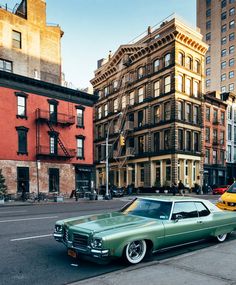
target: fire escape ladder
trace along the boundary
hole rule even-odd
[[[59,136],[57,137],[57,141],[62,150],[66,156],[66,157],[70,157],[70,155],[66,148],[61,140]],[[47,121],[48,126],[51,131],[54,132],[55,132],[55,131],[50,121]]]

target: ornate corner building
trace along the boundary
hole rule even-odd
[[[155,185],[169,185],[180,180],[186,185],[191,187],[196,183],[202,184],[203,172],[203,112],[204,76],[204,57],[208,47],[202,40],[201,33],[187,26],[175,18],[171,18],[152,29],[149,27],[147,32],[130,44],[120,46],[117,51],[106,60],[100,60],[94,77],[91,81],[95,91],[98,95],[99,99],[95,106],[94,129],[94,145],[96,169],[97,187],[105,183],[106,138],[109,143],[109,177],[111,183],[120,187],[133,183],[137,187],[149,187]]]

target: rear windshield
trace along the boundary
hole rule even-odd
[[[235,193],[236,195],[236,182],[234,182],[229,188],[227,191],[229,193]]]

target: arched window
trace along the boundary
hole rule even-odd
[[[153,71],[155,72],[159,70],[160,68],[160,61],[161,60],[157,59],[153,62]]]
[[[166,67],[170,65],[171,63],[171,54],[169,53],[165,55],[164,60],[164,66]]]
[[[178,62],[182,67],[184,64],[184,56],[182,52],[179,52],[178,55]]]
[[[171,91],[171,78],[172,77],[169,76],[165,77],[164,82],[164,93],[167,93]]]
[[[139,67],[138,70],[137,75],[139,80],[140,79],[144,76],[144,67]]]
[[[192,69],[192,58],[188,56],[186,59],[186,68],[191,69]]]
[[[194,60],[194,63],[193,68],[194,72],[200,73],[200,64],[199,60]]]
[[[183,75],[179,74],[178,77],[178,91],[183,92]]]

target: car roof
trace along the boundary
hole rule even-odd
[[[179,196],[138,196],[140,197],[136,197],[139,198],[152,200],[159,201],[173,202],[186,201],[206,201],[203,199],[193,197]]]

